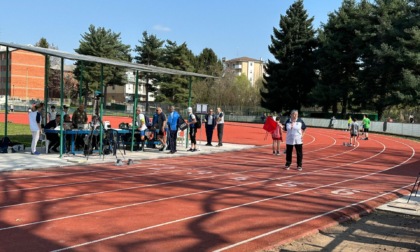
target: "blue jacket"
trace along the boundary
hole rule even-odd
[[[178,112],[176,111],[172,112],[174,113],[169,113],[167,123],[170,130],[175,131],[178,129],[178,120],[180,116]]]

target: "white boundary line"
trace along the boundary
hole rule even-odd
[[[221,209],[196,215],[183,218],[138,229],[122,233],[83,243],[59,249],[53,251],[55,252],[67,250],[76,248],[120,237],[132,234],[141,232],[147,230],[180,222],[196,218],[226,211],[271,200],[285,197],[305,192],[316,190],[327,187],[367,177],[381,173],[388,170],[393,169],[400,166],[404,164],[413,158],[415,154],[415,150],[410,146],[409,146],[412,150],[412,155],[407,159],[403,162],[397,165],[390,167],[387,169],[375,172],[354,178],[316,187],[282,195],[267,198],[246,203]],[[308,221],[314,219],[321,217],[334,212],[339,211],[370,200],[378,198],[391,193],[391,191],[383,194],[355,203],[336,209],[330,211],[323,214],[312,217],[279,229],[273,230],[264,234],[254,237],[248,239],[231,245],[220,249],[214,251],[223,251],[260,238],[285,229]],[[386,149],[384,148],[381,152],[364,160],[370,159],[378,155]],[[396,189],[392,192],[400,190],[405,187],[409,186],[411,185],[407,185]],[[402,143],[407,146],[409,145]]]

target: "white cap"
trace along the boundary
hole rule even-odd
[[[188,107],[187,110],[188,112],[192,112],[192,108],[190,107]]]

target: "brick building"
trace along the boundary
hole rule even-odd
[[[45,56],[40,54],[35,53],[22,50],[9,50],[9,64],[10,68],[9,77],[9,95],[11,99],[31,100],[44,99],[45,69]],[[6,52],[5,48],[0,47],[0,95],[5,95],[6,89]]]

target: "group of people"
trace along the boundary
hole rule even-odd
[[[280,121],[280,117],[275,117],[276,125],[275,130],[271,132],[273,142],[272,147],[273,155],[280,155],[280,143],[283,142],[283,132],[286,132],[286,149],[284,153],[286,154],[286,158],[285,169],[289,170],[292,163],[292,159],[293,147],[296,151],[297,161],[297,170],[302,172],[303,146],[303,138],[306,128],[304,121],[297,116],[299,115],[297,110],[292,110],[289,119],[287,119],[283,126]],[[365,114],[362,121],[362,130],[361,130],[356,118],[350,116],[348,123],[348,129],[350,133],[350,141],[348,146],[355,146],[356,142],[359,137],[360,131],[362,131],[365,137],[364,136],[363,140],[369,140],[369,133],[371,122],[367,115]]]
[[[292,110],[289,117],[283,125],[281,124],[279,116],[275,117],[276,124],[276,128],[271,132],[272,136],[273,143],[272,147],[273,151],[273,155],[280,155],[280,143],[283,142],[283,132],[286,132],[286,152],[285,150],[286,157],[286,161],[284,169],[289,171],[292,161],[293,147],[296,151],[297,160],[297,170],[302,172],[303,150],[303,137],[306,130],[306,126],[303,120],[299,118],[299,114],[297,110]]]
[[[41,155],[36,149],[37,144],[44,129],[54,129],[61,125],[61,114],[63,115],[64,123],[72,125],[72,128],[77,128],[77,124],[86,124],[88,120],[84,105],[80,105],[73,113],[72,118],[68,113],[69,106],[64,105],[60,115],[56,110],[56,106],[52,105],[50,110],[47,114],[47,123],[43,126],[42,112],[44,108],[44,103],[32,104],[32,107],[28,110],[29,124],[32,136],[31,149],[31,155]],[[60,139],[57,133],[46,133],[45,135],[48,141],[50,142],[49,147],[49,152],[59,152],[58,148],[60,145]],[[76,139],[76,144],[81,145],[84,143],[81,137]]]
[[[361,125],[357,122],[357,118],[349,116],[348,125],[348,130],[350,133],[350,140],[347,146],[355,146],[360,136],[360,131],[365,137],[360,139],[365,140],[369,140],[369,133],[371,122],[367,115],[368,114],[364,114],[362,121],[362,125]]]
[[[161,107],[156,107],[156,112],[153,116],[151,125],[147,125],[147,118],[139,106],[136,110],[136,127],[139,132],[136,137],[136,141],[138,145],[138,150],[143,150],[145,145],[145,132],[148,127],[152,127],[156,130],[158,139],[162,142],[162,146],[159,150],[161,151],[168,150],[171,155],[177,152],[177,141],[178,131],[182,123],[185,123],[189,129],[190,147],[188,151],[194,152],[197,151],[197,140],[196,136],[198,127],[197,123],[198,115],[193,113],[193,109],[190,107],[187,108],[188,116],[186,123],[180,114],[176,111],[174,106],[169,106],[168,116],[163,112]],[[220,107],[217,110],[217,116],[212,109],[209,109],[203,121],[205,126],[206,135],[207,141],[206,146],[212,146],[213,131],[217,127],[218,141],[217,147],[223,146],[224,113]]]

